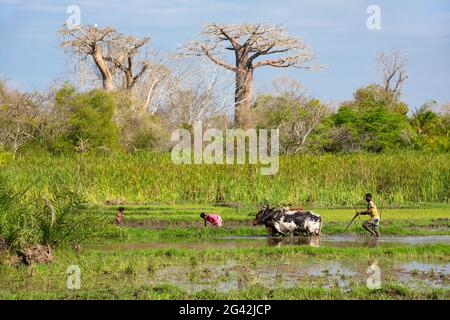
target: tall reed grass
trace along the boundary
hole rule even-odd
[[[0,164],[0,171],[9,176],[13,184],[21,188],[28,187],[32,190],[47,191],[55,185],[82,188],[90,200],[97,203],[102,203],[107,200],[121,199],[131,203],[204,203],[231,202],[254,203],[265,201],[280,204],[305,204],[319,206],[348,206],[361,199],[366,192],[372,192],[378,199],[383,198],[387,204],[391,204],[448,202],[450,193],[450,154],[401,153],[397,154],[373,154],[327,155],[315,156],[309,155],[281,156],[279,172],[273,176],[262,176],[257,165],[174,165],[169,154],[139,153],[134,155],[122,154],[108,156],[102,155],[78,157],[64,156],[57,157],[48,155],[20,157]]]

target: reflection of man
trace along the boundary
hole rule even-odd
[[[381,271],[379,266],[378,265],[378,259],[375,259],[371,261],[371,263],[367,269],[366,274],[371,274],[368,278],[366,282],[368,288],[372,290],[379,289],[381,288]]]
[[[379,247],[377,246],[379,245],[378,238],[376,237],[372,237],[374,238],[367,238],[365,242],[364,240],[364,246],[368,247],[369,248]]]

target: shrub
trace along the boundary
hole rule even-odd
[[[44,245],[48,245],[52,247],[63,245],[78,244],[82,242],[97,239],[105,236],[117,234],[117,230],[107,216],[90,210],[84,196],[69,189],[62,188],[58,188],[51,194],[47,196],[38,195],[34,198],[33,229],[37,234],[37,242]]]
[[[29,220],[27,217],[28,208],[22,203],[20,201],[22,194],[16,193],[10,185],[9,181],[4,177],[0,176],[0,237],[8,248],[17,249],[23,246],[29,239],[31,235],[30,232]]]
[[[55,106],[52,112],[57,123],[50,134],[49,149],[54,152],[59,153],[68,153],[76,151],[99,150],[115,150],[119,148],[119,130],[113,119],[116,107],[112,95],[101,90],[95,90],[85,93],[78,93],[75,88],[69,85],[65,85],[56,93]]]
[[[38,245],[49,247],[64,246],[105,237],[118,237],[122,232],[114,226],[108,217],[101,213],[94,212],[90,210],[83,195],[72,190],[57,187],[53,192],[44,195],[39,193],[29,196],[24,192],[18,193],[13,190],[5,177],[0,177],[0,236],[12,252],[24,252],[31,247]]]
[[[409,137],[408,132],[409,126],[406,114],[405,105],[395,101],[378,86],[371,85],[365,88],[359,89],[355,94],[355,100],[343,103],[337,112],[331,116],[331,129],[326,133],[328,144],[323,145],[325,150],[331,152],[365,151],[378,152],[393,150],[400,147],[409,145]]]

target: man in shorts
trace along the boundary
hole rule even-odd
[[[368,204],[367,209],[366,211],[359,212],[360,215],[369,215],[370,219],[365,221],[362,225],[364,229],[368,231],[372,236],[379,237],[380,233],[379,232],[379,228],[380,216],[378,212],[378,210],[374,202],[373,203],[373,199],[372,194],[368,193],[365,195],[365,199]]]

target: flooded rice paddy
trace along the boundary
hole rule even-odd
[[[391,247],[407,245],[446,244],[450,244],[450,235],[422,236],[383,236],[379,238],[343,234],[339,235],[334,235],[315,237],[281,237],[251,236],[247,237],[239,236],[212,238],[197,240],[188,240],[173,242],[167,242],[131,243],[120,243],[96,245],[88,246],[88,248],[107,250],[123,250],[146,249],[185,249],[234,248],[247,248],[270,247],[293,246],[332,247]]]
[[[298,261],[287,263],[275,263],[252,266],[246,266],[229,259],[225,264],[207,264],[197,267],[183,265],[166,267],[155,271],[152,275],[144,274],[138,276],[137,281],[148,285],[167,284],[176,286],[188,292],[197,292],[203,290],[215,291],[224,293],[235,290],[242,290],[257,285],[274,289],[281,288],[292,288],[298,286],[329,288],[339,288],[345,292],[350,291],[353,286],[362,285],[377,278],[381,287],[384,281],[391,283],[397,283],[407,287],[425,292],[434,288],[450,289],[449,275],[450,264],[430,263],[424,263],[416,261],[402,262],[393,262],[385,260],[318,260]]]
[[[191,264],[163,266],[150,273],[138,273],[135,280],[140,284],[151,285],[170,284],[192,293],[207,290],[225,293],[236,290],[242,290],[257,285],[274,289],[279,288],[290,288],[301,286],[324,288],[338,288],[344,292],[350,292],[354,286],[363,285],[379,276],[381,285],[385,282],[398,284],[422,292],[426,292],[432,289],[450,289],[450,263],[410,260],[394,261],[384,257],[379,259],[344,258],[332,259],[309,258],[305,259],[290,259],[286,261],[275,261],[268,263],[245,263],[231,259],[219,264],[214,264],[197,261]],[[99,245],[91,248],[100,250],[174,249],[172,248],[199,250],[211,248],[218,249],[255,248],[281,246],[347,247],[383,247],[408,246],[432,244],[450,244],[450,236],[384,236],[378,239],[344,234],[334,236],[273,238],[269,237],[230,237],[210,239],[199,241],[137,243],[130,243]]]
[[[347,225],[340,220],[339,212],[328,212],[335,220],[330,218],[329,227],[320,237],[268,237],[263,229],[253,228],[251,217],[244,211],[241,218],[235,211],[226,213],[234,219],[228,220],[225,228],[219,230],[203,227],[196,214],[188,219],[185,212],[169,212],[159,216],[159,209],[150,219],[138,209],[135,216],[125,221],[124,238],[81,245],[78,251],[67,248],[59,250],[57,260],[50,264],[25,267],[7,266],[0,267],[0,297],[17,298],[80,298],[185,299],[229,298],[258,299],[340,299],[344,298],[371,299],[450,299],[450,257],[449,253],[450,237],[448,212],[442,212],[436,216],[429,214],[426,219],[409,219],[409,213],[395,212],[397,218],[384,221],[381,237],[377,239],[363,235],[360,224],[346,233],[338,233]],[[75,265],[80,267],[82,286],[80,291],[67,290],[67,265]]]

